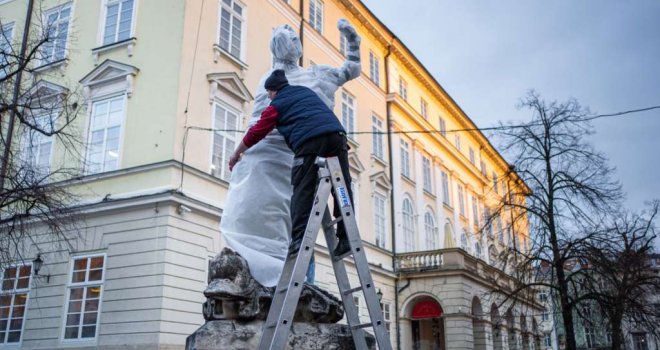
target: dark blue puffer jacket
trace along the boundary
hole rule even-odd
[[[335,115],[317,95],[311,89],[301,86],[288,85],[278,91],[271,103],[276,109],[278,114],[276,126],[294,152],[308,139],[330,133],[337,132],[346,132]]]

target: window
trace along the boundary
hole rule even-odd
[[[469,158],[470,162],[474,165],[476,165],[475,162],[476,162],[474,149],[471,147],[469,147]]]
[[[213,134],[213,150],[211,168],[212,175],[225,180],[229,180],[230,174],[228,164],[229,158],[232,154],[236,146],[237,141],[237,132],[232,130],[237,130],[238,126],[239,118],[238,114],[232,111],[220,104],[216,102],[214,110],[213,127],[216,130]]]
[[[540,291],[538,295],[539,300],[541,303],[545,303],[547,300],[548,296],[546,291]]]
[[[11,266],[4,269],[2,278],[2,284],[0,294],[0,344],[20,343],[21,339],[29,291],[31,271],[31,265],[23,265],[21,266]]]
[[[374,223],[376,240],[376,244],[378,247],[385,248],[386,242],[386,216],[385,212],[386,208],[386,201],[384,196],[378,193],[375,193],[373,199],[374,197]]]
[[[468,242],[467,235],[464,233],[462,233],[461,236],[461,249],[468,251]]]
[[[441,171],[442,188],[443,194],[442,192],[443,199],[443,203],[447,205],[451,205],[450,199],[449,188],[449,179],[448,175],[446,171]]]
[[[465,216],[466,215],[465,210],[465,203],[464,190],[462,185],[458,184],[457,185],[457,189],[459,205],[459,213],[463,216]]]
[[[407,83],[404,79],[400,77],[399,82],[399,93],[401,97],[405,100],[407,100],[408,97],[407,92]]]
[[[47,136],[40,132],[27,127],[23,136],[23,149],[26,153],[26,160],[27,166],[37,174],[43,176],[49,174],[50,170],[51,157],[53,141],[53,136]],[[50,126],[56,116],[55,113],[50,113],[35,117],[35,122],[39,129],[47,131],[52,130]]]
[[[502,220],[500,216],[499,217],[499,213],[495,220],[495,228],[498,236],[498,240],[500,243],[504,243],[504,233],[502,224]]]
[[[433,250],[438,248],[437,230],[436,229],[434,220],[433,215],[430,211],[427,211],[424,216],[424,226],[425,230],[426,248],[428,250]]]
[[[646,333],[633,333],[632,337],[633,337],[634,350],[649,350],[648,345],[646,337]]]
[[[391,317],[390,308],[390,304],[380,303],[380,305],[386,327],[388,332],[390,332]]]
[[[607,331],[606,334],[606,343],[607,345],[611,345],[612,343],[612,333],[611,331]]]
[[[376,84],[377,85],[379,85],[379,61],[378,59],[373,52],[370,51],[369,55],[370,71],[370,80]]]
[[[490,220],[491,215],[490,208],[483,206],[483,214],[484,226],[485,224],[484,230],[488,237],[489,238],[493,237],[492,236],[492,224]]]
[[[479,221],[478,202],[476,196],[472,196],[472,205],[473,223],[475,226],[479,226]]]
[[[93,256],[75,257],[73,261],[70,280],[68,288],[68,298],[67,311],[64,332],[64,339],[84,339],[95,338],[98,330],[98,323],[102,289],[104,277],[105,255],[95,255]]]
[[[103,45],[107,45],[129,39],[132,35],[132,26],[135,0],[107,0],[105,22],[103,40]]]
[[[10,62],[9,57],[13,56],[12,49],[12,43],[14,24],[10,23],[2,26],[0,26],[0,78],[5,77],[11,70],[9,66]]]
[[[422,98],[420,98],[420,112],[424,119],[428,119],[428,105],[426,101]]]
[[[544,336],[544,346],[547,347],[552,347],[552,338],[550,333],[545,333]]]
[[[411,177],[410,170],[410,168],[409,143],[403,140],[402,139],[400,143],[401,171],[402,175],[403,175],[409,178]]]
[[[96,101],[92,103],[91,124],[89,137],[88,162],[87,173],[91,174],[114,170],[119,167],[120,143],[120,136],[125,112],[124,110],[125,100],[124,95]]]
[[[440,134],[444,137],[446,137],[447,136],[446,123],[445,119],[441,117],[439,117],[439,128]]]
[[[482,175],[485,177],[487,176],[487,167],[485,162],[484,161],[480,161],[480,167]]]
[[[413,208],[410,200],[406,198],[403,202],[403,209],[402,213],[403,217],[403,227],[404,249],[405,252],[410,252],[415,250],[414,233]]]
[[[323,33],[323,2],[319,0],[310,0],[309,17],[310,25],[320,33]]]
[[[479,259],[483,258],[482,257],[482,253],[481,244],[478,242],[476,242],[475,245],[475,257]]]
[[[429,158],[425,156],[422,156],[423,174],[423,189],[428,192],[432,194],[432,184],[431,167],[431,163]]]
[[[492,173],[493,189],[495,193],[499,193],[498,184],[498,180],[497,176],[495,172]]]
[[[549,312],[547,310],[543,310],[542,317],[542,321],[548,321],[549,319]]]
[[[44,64],[50,63],[64,59],[66,54],[66,47],[68,35],[71,11],[71,5],[67,4],[48,11],[45,14],[46,29],[47,40],[41,48],[42,59]]]
[[[460,152],[461,148],[461,140],[460,135],[456,134],[455,137],[455,146]]]
[[[342,55],[346,57],[347,56],[348,48],[348,41],[346,37],[343,33],[340,33],[340,37],[339,50]]]
[[[596,337],[594,329],[589,327],[585,327],[585,335],[586,347],[588,348],[592,348],[596,346]]]
[[[241,58],[243,24],[243,7],[233,0],[222,0],[222,3],[220,13],[220,23],[219,44],[220,48],[224,50],[237,59]]]
[[[372,115],[372,130],[373,134],[372,142],[373,152],[374,156],[380,159],[384,159],[384,155],[383,138],[384,138],[383,131],[383,123],[381,119],[374,115]]]
[[[354,97],[350,95],[346,92],[342,90],[342,124],[346,130],[349,138],[354,139],[355,123],[355,112]]]

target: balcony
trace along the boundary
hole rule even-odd
[[[506,290],[512,290],[515,282],[514,278],[496,267],[490,265],[486,262],[471,255],[459,248],[444,249],[403,253],[397,254],[396,259],[396,269],[403,275],[409,277],[423,277],[426,275],[439,274],[468,274],[472,276],[477,277],[488,283],[494,284]]]

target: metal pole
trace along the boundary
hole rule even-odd
[[[25,58],[25,54],[27,49],[27,44],[29,37],[29,31],[33,10],[34,0],[29,0],[28,3],[26,18],[24,26],[21,47],[18,58],[18,70],[15,81],[12,99],[12,107],[10,111],[10,115],[8,124],[7,135],[4,147],[2,159],[2,164],[0,170],[0,191],[3,191],[8,167],[10,162],[10,152],[12,143],[16,113],[22,78],[22,73],[27,63],[23,62]]]

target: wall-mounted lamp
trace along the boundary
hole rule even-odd
[[[377,290],[377,294],[379,302],[383,300],[382,299],[383,294],[381,289],[379,287]]]
[[[32,261],[32,266],[34,273],[34,277],[37,278],[41,277],[41,278],[45,277],[47,281],[48,284],[50,280],[50,274],[49,274],[45,276],[39,276],[38,274],[42,267],[44,262],[39,253],[36,258]]]

